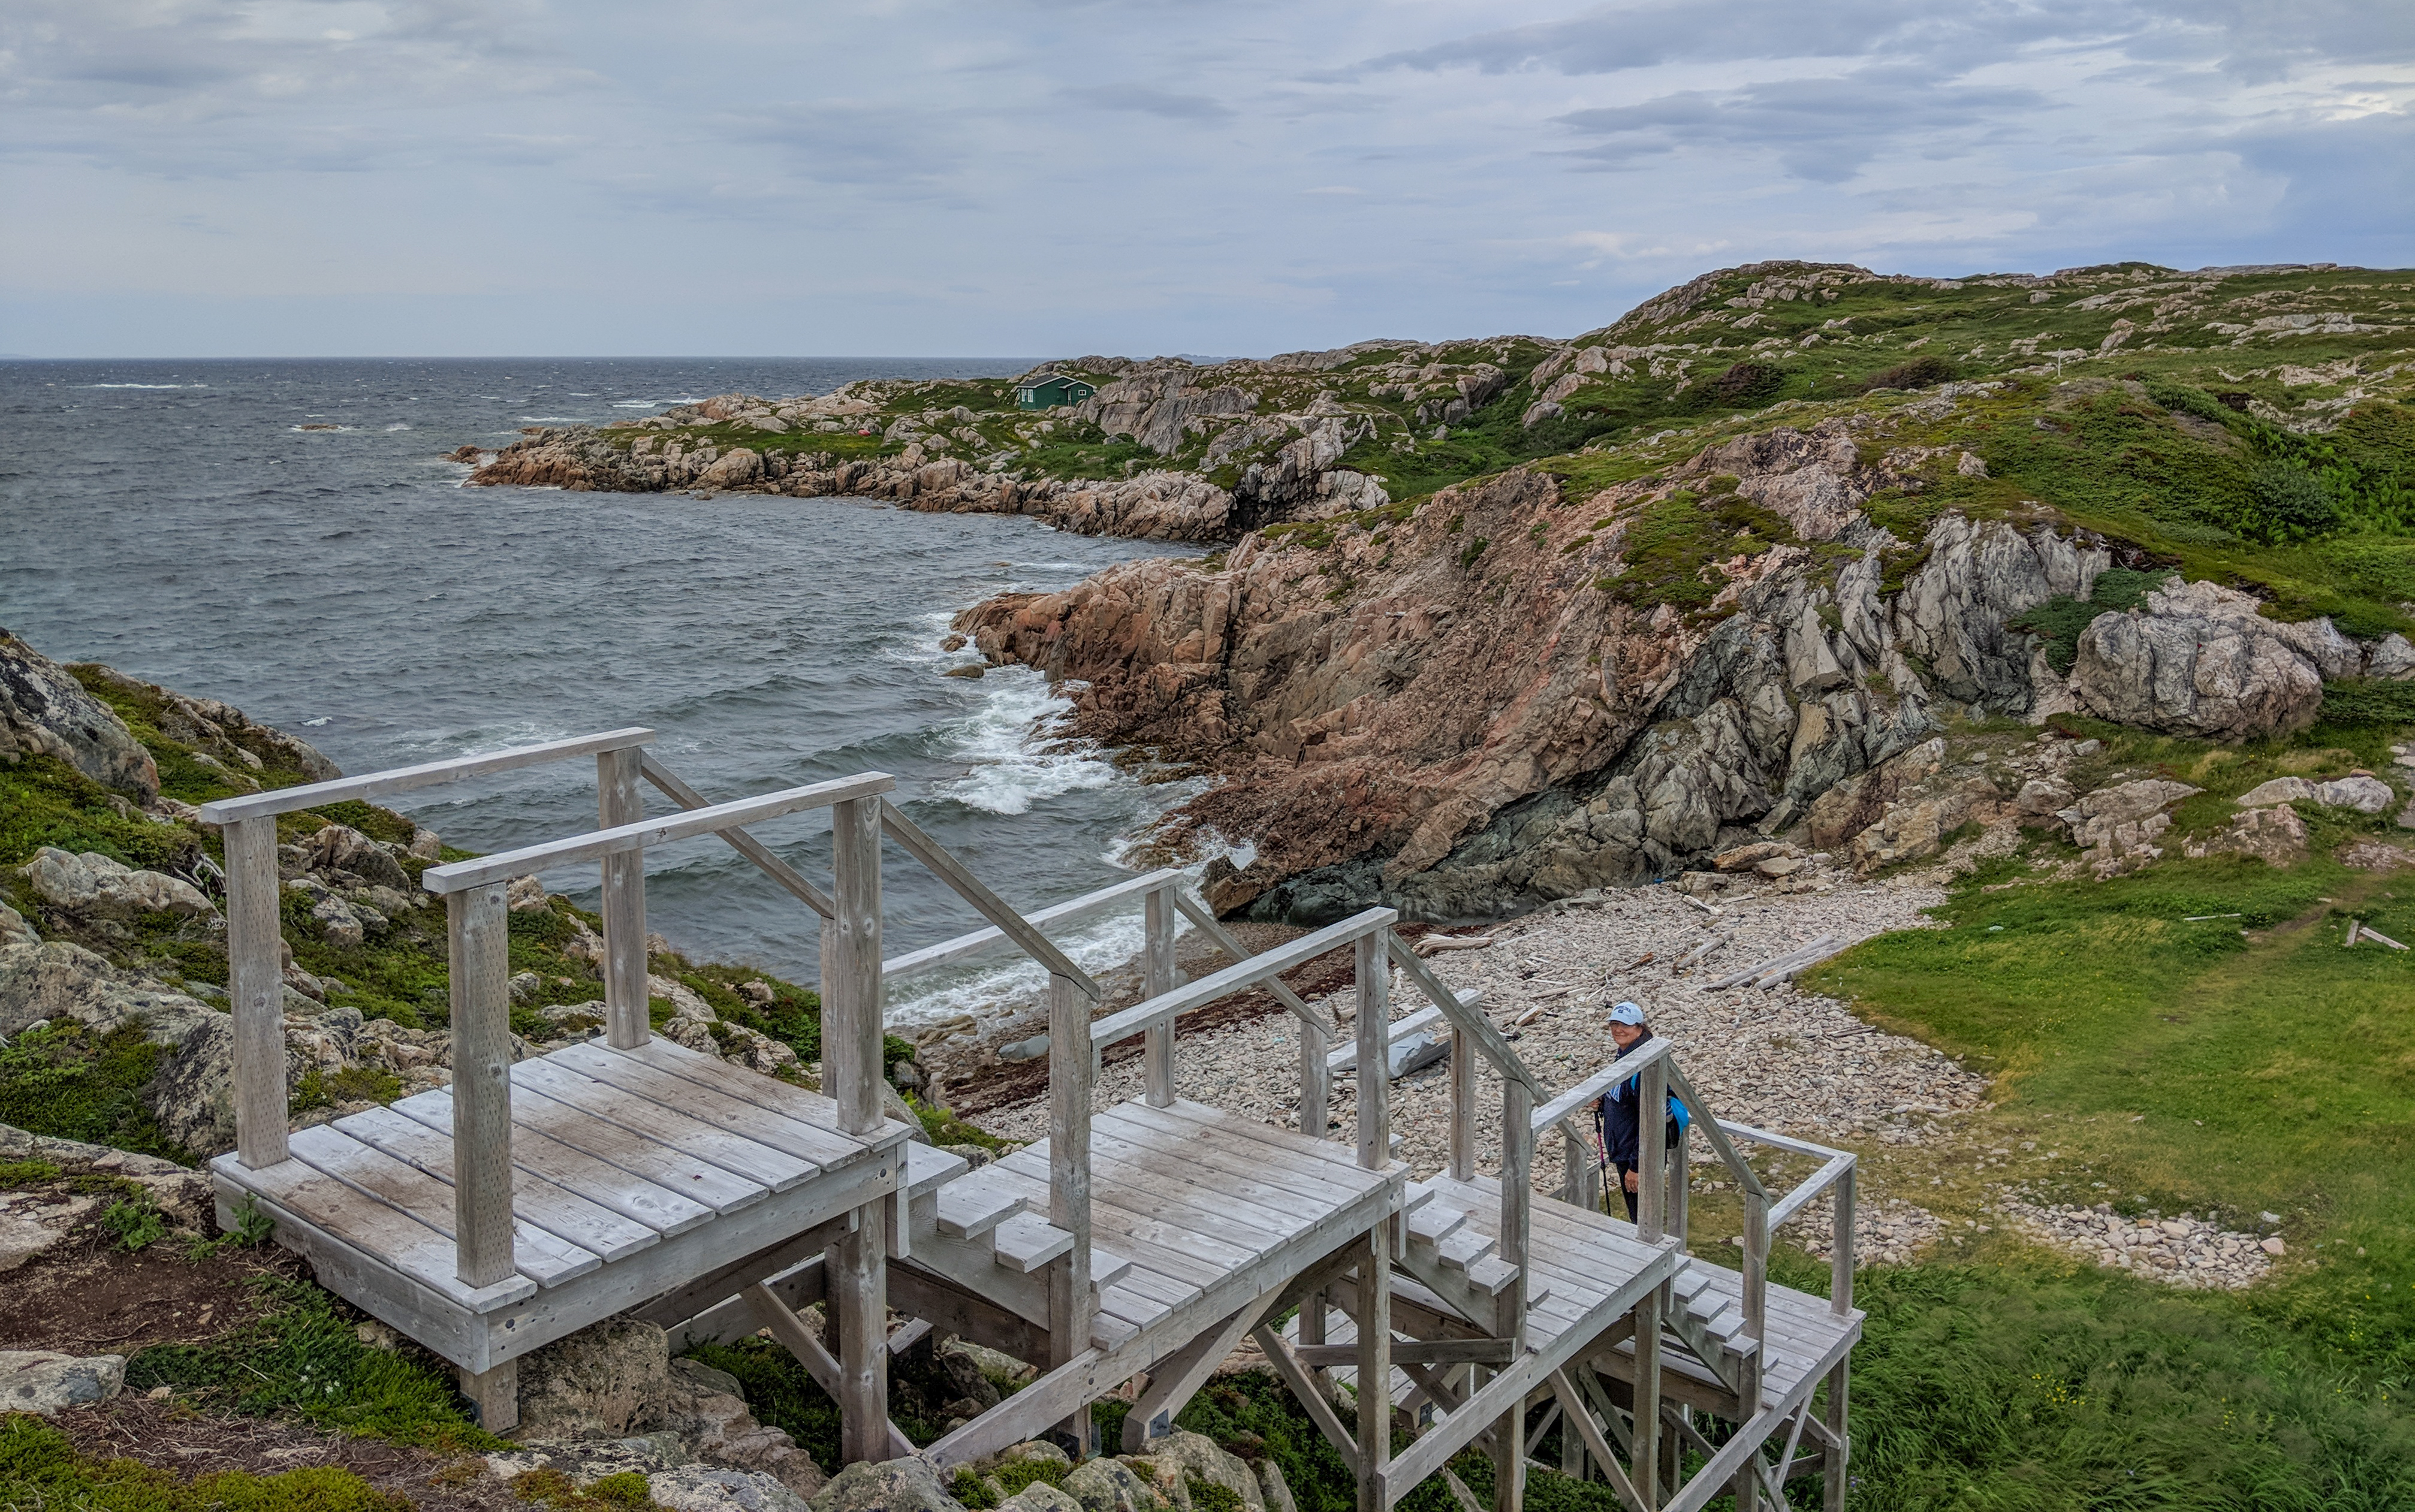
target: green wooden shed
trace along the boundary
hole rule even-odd
[[[1023,410],[1039,410],[1080,403],[1095,394],[1095,385],[1077,378],[1056,374],[1044,374],[1021,382],[1016,389],[1016,403]]]

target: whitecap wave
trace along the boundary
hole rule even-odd
[[[585,424],[591,417],[584,416],[535,416],[524,415],[520,417],[522,423],[540,424]]]
[[[386,432],[408,431],[413,427],[408,423],[398,422],[387,425],[384,428]]]
[[[1045,728],[1072,711],[1072,700],[1050,687],[1042,675],[1026,667],[995,668],[982,680],[983,698],[977,711],[945,730],[953,754],[972,765],[963,777],[932,785],[931,793],[982,812],[1005,816],[1026,815],[1036,804],[1070,792],[1095,790],[1116,783],[1123,776],[1095,742],[1054,737]]]
[[[201,384],[118,382],[97,382],[77,386],[89,389],[165,390],[178,390],[189,387],[199,388],[207,386]]]

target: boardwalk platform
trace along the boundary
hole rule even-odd
[[[222,1224],[247,1198],[278,1223],[278,1236],[312,1261],[322,1283],[476,1375],[552,1340],[625,1310],[694,1276],[884,1198],[898,1188],[909,1127],[893,1121],[869,1136],[842,1131],[833,1100],[661,1040],[624,1051],[581,1043],[512,1067],[512,1277],[476,1288],[457,1278],[454,1111],[450,1090],[435,1090],[290,1135],[288,1160],[252,1170],[230,1154],[212,1162]]]

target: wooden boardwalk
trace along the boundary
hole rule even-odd
[[[1240,1342],[1253,1339],[1358,1479],[1359,1512],[1382,1512],[1437,1474],[1472,1507],[1448,1462],[1471,1447],[1492,1460],[1498,1512],[1520,1509],[1527,1458],[1556,1422],[1562,1472],[1603,1479],[1632,1512],[1689,1512],[1726,1493],[1741,1512],[1783,1502],[1789,1478],[1817,1472],[1829,1512],[1845,1502],[1847,1362],[1863,1319],[1851,1306],[1854,1156],[1713,1117],[1664,1041],[1649,1041],[1564,1090],[1543,1086],[1472,994],[1445,984],[1376,908],[1252,955],[1165,870],[1024,916],[891,804],[879,772],[712,804],[644,752],[652,731],[628,730],[217,802],[202,811],[226,835],[239,1144],[212,1164],[223,1223],[248,1204],[338,1293],[453,1362],[483,1423],[502,1432],[517,1423],[517,1358],[576,1329],[624,1313],[664,1325],[679,1347],[767,1331],[839,1402],[846,1461],[916,1454],[942,1472],[1049,1431],[1095,1449],[1089,1404],[1119,1387],[1130,1401],[1121,1448],[1141,1453]],[[297,1132],[286,1118],[276,816],[305,808],[590,755],[597,761],[598,830],[502,854],[427,868],[422,885],[446,899],[451,948],[453,1085]],[[647,1025],[644,854],[709,834],[739,850],[820,921],[823,1088],[813,1092],[652,1038]],[[1010,947],[1048,974],[1048,1138],[980,1168],[934,1146],[882,1080],[882,994],[892,979]],[[508,880],[575,863],[602,868],[606,1032],[517,1062],[508,1027]],[[1296,1018],[1300,1108],[1327,1109],[1335,1077],[1353,1077],[1354,1139],[1346,1145],[1175,1097],[1179,1019],[1237,994],[1263,988]],[[1638,1220],[1603,1217],[1586,1143],[1593,1100],[1630,1080],[1644,1108],[1675,1097],[1746,1204],[1740,1268],[1686,1255],[1688,1143],[1642,1142]],[[889,1357],[936,1330],[988,1345],[1042,1368],[1026,1388],[919,1449],[886,1416]],[[1419,1027],[1450,1034],[1451,1145],[1448,1169],[1418,1182],[1392,1152],[1385,1062],[1389,1042]],[[892,843],[968,902],[989,927],[885,961],[880,949],[882,850]],[[1135,905],[1145,913],[1142,1000],[1102,1016],[1102,988],[1042,930]],[[1770,1235],[1834,1192],[1832,1299],[1768,1284]],[[831,814],[834,879],[827,891],[783,862],[749,828],[812,809]],[[1353,956],[1356,997],[1348,1026],[1282,985],[1283,973],[1340,951]],[[1131,1038],[1143,1042],[1144,1096],[1094,1108],[1099,1053]],[[1792,1191],[1772,1192],[1743,1154],[1759,1144],[1823,1162]],[[1178,918],[1227,954],[1229,966],[1187,981],[1173,965]],[[1496,1168],[1476,1169],[1479,1082],[1501,1097]],[[1536,1142],[1555,1129],[1568,1136],[1557,1197],[1536,1191]],[[682,812],[649,820],[639,783],[664,792]],[[1395,1015],[1395,974],[1425,1006]]]

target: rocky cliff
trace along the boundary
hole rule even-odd
[[[1958,788],[1928,742],[1949,724],[1995,716],[2091,716],[2184,736],[2282,738],[2315,722],[2328,683],[2415,677],[2403,615],[2355,608],[2360,636],[2325,615],[2285,614],[2235,552],[2222,582],[2190,576],[2147,515],[2108,531],[2101,505],[2066,483],[2060,507],[2033,486],[2095,451],[2154,443],[2166,461],[2227,457],[2236,443],[2168,390],[2159,405],[2145,382],[2030,378],[1867,399],[1792,423],[1763,418],[1493,475],[1405,504],[1253,532],[1220,560],[1125,563],[1058,594],[1002,596],[958,621],[991,658],[1039,666],[1073,692],[1077,732],[1200,764],[1226,778],[1183,815],[1255,846],[1254,860],[1213,888],[1222,909],[1313,921],[1378,901],[1431,920],[1502,914],[1590,889],[1659,877],[1771,835],[1847,851],[1868,867],[1923,853],[1979,809],[2058,824],[2109,863],[2153,841],[2137,830],[2180,794],[2134,792],[2108,802],[2100,836],[2068,792]],[[2201,501],[2182,495],[2155,505],[2174,525]],[[2375,532],[2363,549],[2402,551],[2399,535]]]

